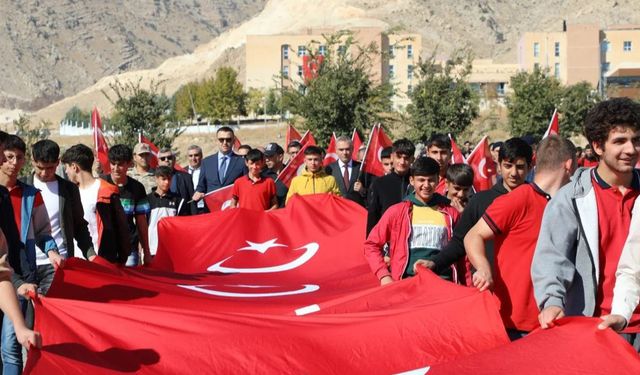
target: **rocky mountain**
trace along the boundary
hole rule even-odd
[[[0,108],[38,109],[54,101],[73,94],[93,84],[102,77],[128,71],[145,69],[154,67],[171,57],[193,52],[196,46],[209,41],[223,32],[254,16],[263,9],[267,0],[112,0],[108,1],[90,0],[0,0]]]
[[[242,75],[244,68],[243,44],[249,34],[272,34],[302,31],[307,28],[340,28],[374,26],[421,33],[423,37],[423,52],[428,55],[435,49],[441,57],[460,47],[470,47],[477,58],[492,58],[497,62],[517,62],[518,41],[523,33],[529,31],[561,31],[563,20],[570,24],[593,23],[605,28],[611,25],[640,24],[640,0],[457,0],[439,1],[417,0],[219,0],[208,3],[192,1],[123,1],[102,2],[83,0],[19,1],[1,0],[0,20],[4,21],[6,32],[0,32],[0,108],[10,108],[6,104],[37,108],[61,95],[66,98],[37,112],[36,118],[58,121],[73,104],[89,110],[95,104],[108,112],[110,105],[101,93],[114,80],[139,80],[145,82],[160,79],[166,82],[166,93],[171,94],[184,83],[209,76],[222,64],[233,66]]]
[[[517,47],[521,34],[530,31],[561,31],[563,20],[569,24],[586,23],[596,24],[604,28],[610,25],[631,24],[640,24],[640,1],[634,0],[460,0],[439,1],[418,0],[346,0],[349,5],[365,9],[368,16],[383,20],[392,26],[420,33],[423,37],[423,49],[428,51],[437,48],[439,53],[445,54],[458,47],[470,47],[476,56],[482,58],[492,58],[499,62],[517,62]]]

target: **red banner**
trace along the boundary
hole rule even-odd
[[[205,195],[203,199],[209,210],[211,212],[221,211],[229,208],[231,203],[233,190],[233,185],[229,185],[213,191]]]
[[[369,142],[365,156],[363,160],[363,171],[378,176],[384,176],[384,171],[381,159],[381,153],[383,149],[392,145],[392,142],[381,127],[379,123],[374,127],[370,135]]]
[[[338,158],[336,146],[336,138],[335,133],[333,133],[330,140],[328,147],[327,147],[325,156],[323,162],[323,164],[325,167],[334,162],[338,160]]]
[[[354,129],[352,136],[353,152],[352,156],[352,160],[357,160],[359,148],[361,147],[363,143],[356,129]]]
[[[110,166],[108,156],[108,150],[109,148],[103,133],[103,130],[100,116],[98,111],[95,106],[91,114],[91,124],[93,133],[93,137],[94,149],[96,153],[97,158],[101,167],[103,174],[110,174]]]
[[[242,208],[198,216],[165,218],[159,222],[160,247],[152,268],[125,268],[73,259],[57,274],[47,297],[42,298],[36,307],[36,328],[43,334],[43,349],[30,353],[26,370],[33,374],[92,374],[133,372],[144,374],[207,373],[268,373],[353,374],[396,373],[426,364],[434,365],[493,348],[508,342],[492,295],[444,281],[425,269],[416,276],[381,288],[362,255],[367,212],[356,204],[338,197],[323,194],[293,198],[285,209],[268,212],[249,211]]]
[[[302,147],[294,158],[290,160],[278,176],[278,180],[285,184],[289,188],[291,181],[295,176],[300,175],[302,170],[304,167],[304,152],[306,149],[307,145],[303,145]]]
[[[547,129],[543,136],[543,139],[549,136],[550,135],[559,135],[559,121],[557,109],[555,109]]]
[[[298,130],[290,124],[288,124],[288,126],[285,139],[285,148],[289,143],[294,140],[298,140],[299,141],[302,137]]]
[[[481,191],[490,189],[495,182],[495,178],[497,173],[495,165],[490,150],[487,136],[484,136],[474,149],[466,160],[467,162],[472,168],[474,172],[474,181],[473,186],[476,191]]]
[[[553,328],[546,330],[538,330],[526,337],[510,344],[448,363],[433,366],[425,373],[429,375],[462,374],[486,375],[517,374],[527,375],[540,374],[569,375],[580,374],[640,374],[640,360],[637,352],[612,330],[601,331],[596,328],[601,320],[597,318],[572,317],[559,320]]]
[[[307,131],[302,137],[300,141],[300,142],[303,146],[306,145],[317,145],[316,141],[311,132],[309,131]]]
[[[451,134],[448,134],[449,138],[451,142],[452,150],[452,157],[450,163],[451,164],[455,164],[466,163],[465,159],[463,154],[457,145]]]

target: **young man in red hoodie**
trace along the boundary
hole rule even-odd
[[[380,220],[371,231],[364,245],[365,256],[373,272],[383,285],[408,277],[415,276],[415,265],[439,252],[448,242],[451,237],[452,229],[458,218],[459,212],[449,204],[449,199],[435,192],[439,181],[440,166],[434,159],[427,157],[421,157],[415,161],[411,168],[409,181],[415,192],[407,196],[405,200],[390,207],[385,212]],[[386,264],[383,258],[383,246],[389,244],[390,266]]]

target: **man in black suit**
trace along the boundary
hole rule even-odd
[[[233,130],[230,127],[224,126],[217,130],[216,135],[220,150],[216,153],[207,157],[203,160],[198,184],[192,197],[194,201],[198,201],[203,198],[205,194],[229,185],[232,185],[236,179],[246,174],[247,170],[243,158],[235,154],[232,149],[234,143],[235,137]]]
[[[364,174],[360,173],[361,162],[352,161],[353,149],[353,144],[351,139],[345,136],[341,136],[336,139],[336,152],[338,156],[338,160],[330,164],[326,167],[326,173],[334,177],[340,190],[342,196],[359,204],[364,207],[366,206],[366,187],[364,183]]]

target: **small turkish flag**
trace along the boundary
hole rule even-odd
[[[476,146],[467,159],[467,163],[471,166],[474,172],[474,181],[473,185],[476,192],[490,189],[495,182],[496,173],[496,167],[489,148],[488,137],[484,136]]]
[[[384,132],[379,123],[374,127],[371,133],[365,156],[362,162],[363,164],[363,171],[378,176],[384,176],[384,171],[381,159],[381,153],[383,149],[392,145],[392,142]]]
[[[559,133],[559,121],[557,109],[554,110],[554,111],[547,130],[546,131],[543,137],[543,139],[549,136],[550,135],[558,135]]]
[[[451,164],[455,164],[466,163],[465,159],[463,154],[452,137],[451,134],[448,134],[449,137],[451,142],[452,150],[452,157],[450,163]]]
[[[94,149],[96,152],[98,160],[102,169],[102,173],[106,174],[110,174],[110,166],[108,156],[108,152],[109,148],[103,133],[102,125],[100,116],[98,111],[95,106],[91,115],[91,124],[93,132]]]
[[[334,162],[338,160],[337,152],[336,147],[336,137],[334,132],[331,137],[330,142],[326,150],[326,154],[324,159],[323,164],[325,167]]]
[[[228,208],[231,202],[233,189],[233,185],[229,185],[222,188],[213,191],[209,193],[204,196],[204,200],[210,212],[220,211],[224,210]]]

